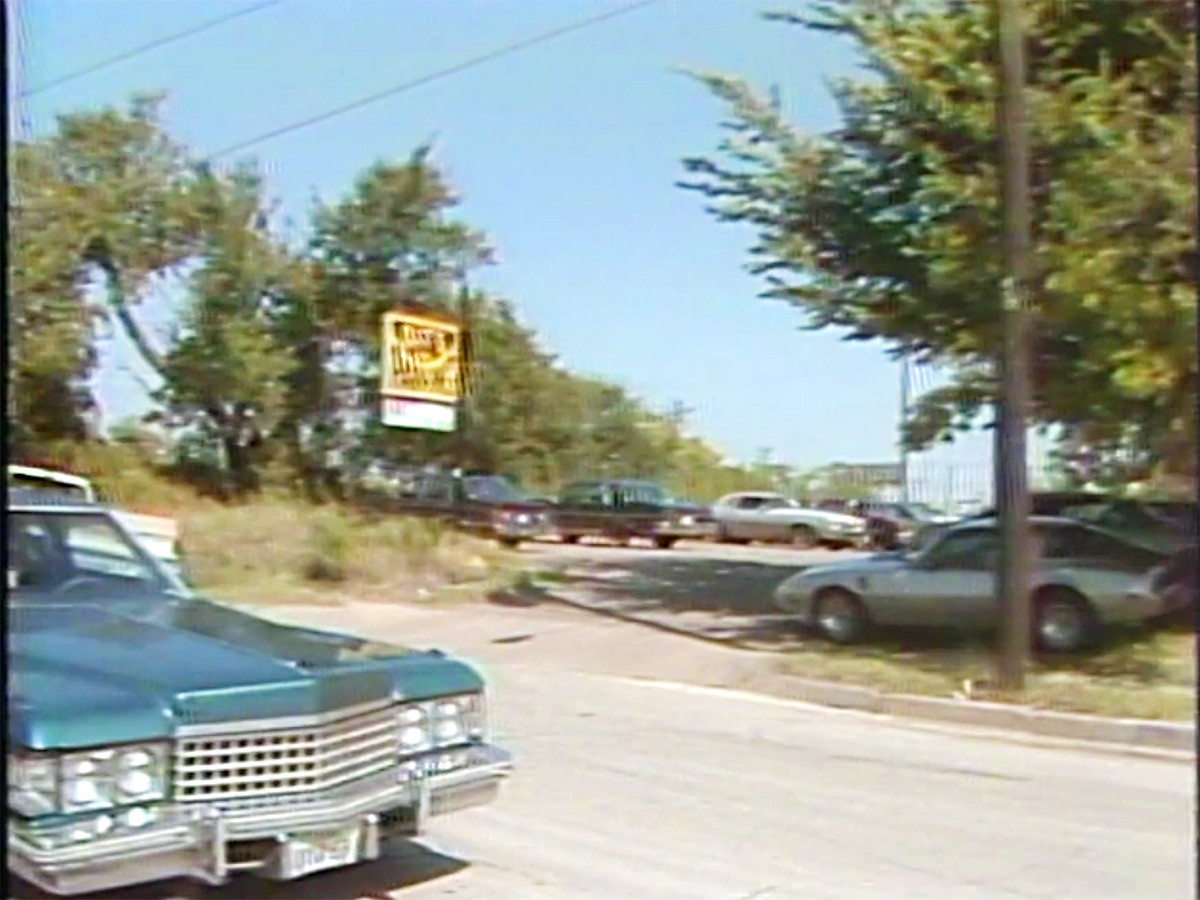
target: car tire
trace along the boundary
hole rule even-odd
[[[1084,597],[1072,590],[1064,588],[1051,588],[1039,592],[1034,599],[1032,614],[1032,644],[1038,651],[1051,654],[1064,654],[1077,653],[1088,649],[1094,645],[1098,637],[1099,627],[1098,619],[1094,610]]]
[[[517,549],[522,541],[518,538],[504,536],[498,538],[498,541],[501,546],[508,549]]]
[[[657,549],[664,550],[670,550],[675,544],[677,539],[669,537],[655,537],[654,542]]]
[[[865,606],[860,598],[849,591],[839,588],[833,588],[822,591],[816,598],[813,613],[813,621],[821,635],[831,642],[842,644],[850,644],[860,641],[866,634],[870,627],[870,619]]]
[[[578,543],[579,540],[579,536],[575,534],[562,534],[560,537],[562,543],[572,545]]]
[[[809,526],[801,525],[793,528],[791,532],[791,544],[798,549],[811,549],[817,546],[818,542],[818,538],[816,532]]]

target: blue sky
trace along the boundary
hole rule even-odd
[[[834,461],[882,461],[895,456],[900,373],[878,345],[846,344],[834,333],[803,333],[797,311],[756,297],[760,286],[744,269],[751,233],[710,219],[699,197],[676,188],[682,156],[709,151],[717,142],[722,106],[676,68],[688,65],[736,73],[761,86],[778,83],[787,115],[804,130],[826,130],[837,122],[824,79],[853,71],[852,49],[834,39],[762,20],[763,3],[743,0],[666,0],[653,6],[438,81],[246,151],[260,160],[271,191],[300,229],[315,196],[333,200],[348,190],[356,174],[377,159],[398,157],[435,135],[438,158],[463,196],[462,216],[491,235],[501,262],[478,280],[514,300],[524,319],[572,369],[617,380],[660,408],[678,399],[694,409],[691,426],[730,456],[748,460],[767,447],[775,459],[808,467]],[[48,131],[57,112],[123,102],[134,90],[167,90],[166,122],[172,133],[202,153],[220,148],[582,17],[624,5],[610,0],[287,0],[272,7],[24,100],[16,110],[22,130]],[[23,84],[33,86],[164,35],[253,4],[210,0],[21,0]],[[114,419],[139,409],[145,372],[119,335],[105,344],[98,382],[105,411]],[[989,441],[983,434],[930,455],[929,462],[985,468]],[[166,331],[172,300],[149,299],[140,314]]]

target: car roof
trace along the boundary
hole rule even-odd
[[[74,495],[50,489],[40,489],[9,486],[7,490],[7,498],[6,509],[10,511],[24,509],[95,512],[106,508],[101,503],[80,498]]]

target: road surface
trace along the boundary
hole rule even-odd
[[[565,900],[570,897],[621,900],[797,900],[1028,898],[1067,900],[1184,900],[1194,896],[1193,767],[1175,763],[995,740],[967,731],[926,727],[725,691],[620,677],[617,672],[694,681],[737,664],[746,654],[561,609],[466,606],[441,611],[356,603],[352,607],[281,610],[280,617],[363,631],[377,638],[449,646],[477,659],[492,680],[497,735],[517,753],[520,769],[496,805],[437,821],[425,841],[396,848],[381,862],[281,886],[243,879],[200,895],[215,900],[254,898],[305,900]],[[180,897],[178,884],[105,895],[140,900]]]

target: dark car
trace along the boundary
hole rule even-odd
[[[545,536],[550,529],[550,506],[544,501],[533,498],[503,475],[484,473],[457,474],[449,472],[425,473],[416,480],[413,501],[424,511],[441,515],[462,529],[494,538],[505,546],[516,547],[522,542]]]
[[[484,680],[473,667],[440,651],[394,646],[345,634],[287,626],[197,595],[149,553],[113,511],[84,501],[10,489],[7,504],[7,864],[10,872],[52,894],[91,896],[115,888],[181,876],[216,886],[238,872],[283,880],[380,859],[392,839],[420,835],[430,818],[491,802],[512,767],[512,756],[490,740]]]
[[[553,515],[554,527],[564,542],[575,543],[582,537],[600,537],[625,543],[637,539],[651,540],[660,549],[668,549],[680,540],[707,537],[711,515],[707,507],[676,501],[660,486],[650,481],[635,479],[594,479],[570,483],[561,491]]]
[[[1086,523],[1121,537],[1130,542],[1164,553],[1172,553],[1196,542],[1196,503],[1186,501],[1154,501],[1120,497],[1096,492],[1054,491],[1030,493],[1030,506],[1032,515],[1063,517]],[[928,546],[941,526],[930,526],[921,530],[917,540],[919,546]],[[972,517],[973,520],[996,516],[996,509],[990,508]]]
[[[908,545],[919,531],[928,526],[946,526],[958,520],[954,517],[943,514],[926,504],[918,502],[864,501],[856,505],[856,513],[867,521],[868,541],[872,547],[882,550],[894,550]]]

